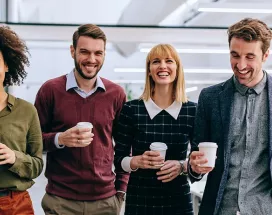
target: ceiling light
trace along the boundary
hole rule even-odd
[[[219,73],[232,73],[232,70],[230,69],[185,69],[184,72],[187,73],[212,73],[210,74]],[[145,71],[145,69],[143,68],[114,68],[114,72],[121,73],[144,73]]]
[[[114,72],[123,73],[130,72],[134,73],[132,72],[137,72],[135,73],[140,72],[145,72],[145,69],[143,68],[114,68]]]
[[[188,93],[189,92],[197,91],[198,89],[199,88],[195,86],[195,87],[186,88],[186,90],[184,90]]]
[[[196,85],[203,84],[208,85],[217,84],[225,81],[227,80],[190,80],[186,81],[186,84],[191,84]],[[145,82],[145,80],[131,80],[121,79],[118,79],[114,80],[110,80],[113,81],[114,83],[123,84],[144,84]],[[191,89],[189,88],[188,87],[189,92],[191,90],[198,90],[195,88]]]
[[[202,85],[212,85],[224,82],[225,81],[227,80],[190,80],[185,82],[187,83],[185,84],[192,84],[197,85],[195,84]]]
[[[229,50],[227,49],[196,49],[190,48],[184,49],[178,48],[175,50],[179,53],[188,53],[205,54],[229,54]],[[140,52],[147,53],[152,49],[150,48],[142,48],[141,47]],[[271,49],[269,54],[272,54],[272,50]]]
[[[115,83],[121,84],[125,83],[123,84],[144,84],[145,82],[145,80],[128,80],[121,79],[117,80],[110,80]]]
[[[256,13],[271,14],[272,12],[272,10],[270,9],[250,9],[234,8],[199,8],[198,11],[201,12],[210,12],[219,13],[217,12],[222,13]]]
[[[228,54],[229,52],[229,50],[225,49],[176,49],[178,53],[209,53],[224,54]]]
[[[230,69],[184,69],[184,73],[198,73],[204,74],[202,73],[209,74],[227,74],[232,73],[234,72]],[[143,73],[145,72],[145,68],[114,68],[114,72],[121,73]],[[272,70],[266,70],[266,72],[271,73],[272,73]]]
[[[215,53],[213,54],[229,54],[229,50],[227,49],[196,49],[188,48],[182,49],[178,48],[176,49],[178,53],[198,53],[211,54]],[[140,52],[147,53],[152,49],[150,48],[142,48],[141,47]]]
[[[144,84],[145,82],[145,80],[126,80],[121,79],[117,80],[111,80],[115,83],[122,84]],[[198,89],[198,87],[196,86],[192,87],[190,87],[185,89],[185,90],[187,93],[190,92],[197,91]]]
[[[225,74],[232,73],[234,72],[230,69],[184,69],[184,73],[199,73],[204,74],[202,73],[217,74]]]

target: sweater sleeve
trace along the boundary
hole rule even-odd
[[[23,151],[14,150],[16,158],[16,160],[14,164],[9,170],[14,173],[18,175],[22,178],[31,179],[33,179],[37,177],[41,174],[43,168],[42,151],[42,142],[41,131],[38,116],[36,111],[34,107],[33,108],[33,116],[31,121],[29,124],[29,128],[26,137],[26,153],[22,152]]]
[[[130,156],[131,152],[131,147],[133,139],[133,124],[131,107],[127,104],[125,104],[120,114],[119,121],[118,119],[117,131],[114,139],[115,141],[115,155],[114,160],[115,168],[117,176],[116,183],[116,187],[117,191],[119,189],[123,191],[126,191],[126,189],[129,177],[129,173],[123,170],[121,164],[122,161],[124,157]]]
[[[37,94],[35,102],[35,106],[38,112],[41,128],[43,141],[44,151],[53,151],[58,149],[55,144],[55,136],[58,132],[52,132],[52,118],[54,106],[54,102],[53,93],[52,93],[50,88],[48,85],[44,84],[40,89]]]

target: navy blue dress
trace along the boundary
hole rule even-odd
[[[196,103],[188,102],[183,104],[177,119],[173,118],[169,113],[163,110],[152,119],[150,117],[142,100],[133,100],[125,104],[121,112],[118,124],[118,132],[115,138],[116,145],[115,148],[115,168],[122,170],[121,162],[124,157],[129,156],[132,149],[132,156],[141,155],[146,151],[150,150],[149,147],[152,142],[163,142],[167,144],[168,148],[166,154],[166,160],[185,160],[186,158],[188,144],[192,139],[196,107]],[[131,172],[127,190],[126,204],[125,211],[125,215],[193,215],[193,209],[189,184],[186,176],[179,176],[167,183],[163,183],[157,179],[156,172],[159,170],[139,169],[137,171]]]

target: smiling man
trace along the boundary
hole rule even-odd
[[[37,95],[35,105],[38,111],[43,135],[44,148],[47,152],[47,158],[46,175],[48,182],[46,189],[46,193],[42,201],[42,206],[46,214],[64,214],[69,215],[82,214],[87,215],[91,214],[100,215],[117,215],[120,211],[124,194],[126,190],[128,178],[128,173],[120,172],[113,173],[112,168],[114,151],[112,139],[115,135],[116,131],[116,125],[122,106],[126,99],[125,94],[121,87],[105,79],[97,76],[103,64],[105,56],[106,37],[104,33],[97,25],[87,24],[79,27],[73,36],[73,45],[70,46],[71,55],[74,60],[75,68],[68,74],[48,81],[42,86]],[[79,128],[75,125],[79,122],[91,122],[93,125],[93,129],[87,128]]]
[[[192,181],[200,180],[204,174],[210,172],[208,176],[199,215],[228,215],[232,214],[255,215],[263,215],[272,214],[272,182],[271,180],[272,172],[272,77],[266,73],[262,68],[263,64],[267,59],[269,55],[269,49],[272,36],[271,31],[265,23],[259,20],[247,18],[240,21],[229,28],[228,33],[228,37],[230,53],[230,62],[234,75],[230,79],[223,83],[203,89],[199,97],[198,110],[195,125],[195,139],[190,157],[189,174]],[[201,142],[214,142],[218,144],[217,157],[214,169],[198,166],[207,162],[203,157],[203,153],[199,152],[197,145]]]

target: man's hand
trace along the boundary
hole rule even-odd
[[[164,159],[161,157],[159,152],[157,151],[145,151],[142,155],[136,156],[133,157],[130,164],[131,168],[131,169],[135,169],[139,168],[144,169],[159,169],[164,162]]]
[[[211,167],[205,167],[199,166],[208,162],[208,160],[203,158],[204,154],[203,152],[195,151],[193,151],[190,156],[190,162],[191,168],[193,171],[194,172],[200,174],[204,174],[209,172],[213,170],[213,168]]]
[[[14,164],[16,160],[16,157],[14,151],[7,147],[5,144],[1,143],[0,144],[0,165],[7,164]]]
[[[121,202],[125,200],[124,197],[125,197],[125,193],[123,192],[118,192],[117,190],[116,197],[119,198],[117,199],[121,201]]]
[[[59,145],[64,145],[67,147],[85,147],[89,145],[92,142],[94,134],[92,133],[90,128],[79,128],[75,126],[67,130],[59,135],[58,140]]]

